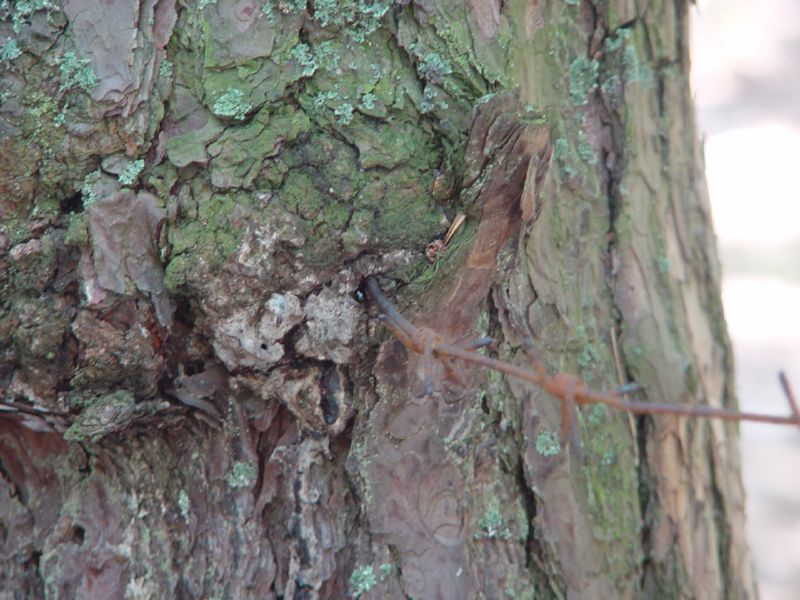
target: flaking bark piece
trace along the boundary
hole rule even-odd
[[[158,74],[158,66],[165,57],[165,49],[177,20],[176,0],[142,3],[125,0],[63,0],[62,7],[69,22],[78,56],[89,59],[92,70],[97,77],[97,85],[92,91],[92,99],[100,101],[103,113],[129,116],[150,99]],[[147,119],[133,121],[140,135],[144,135],[148,123]]]
[[[157,240],[157,231],[166,213],[156,205],[156,197],[146,192],[134,193],[130,190],[123,190],[106,199],[89,206],[89,224],[94,266],[97,273],[97,281],[102,288],[120,294],[131,293],[130,281],[141,292],[151,298],[159,323],[165,327],[171,327],[175,305],[166,292],[163,281],[164,275],[160,261]]]

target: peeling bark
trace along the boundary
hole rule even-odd
[[[465,371],[466,386],[442,371],[434,373],[435,395],[425,398],[418,359],[387,335],[357,293],[364,277],[378,274],[409,317],[453,339],[491,335],[498,358],[525,365],[528,338],[550,370],[577,373],[598,390],[635,380],[648,400],[733,407],[732,360],[719,298],[719,270],[691,106],[684,2],[276,1],[261,0],[52,2],[0,3],[0,490],[0,597],[473,598],[756,597],[743,527],[743,499],[735,425],[664,418],[633,418],[597,407],[580,409],[580,454],[558,445],[560,406],[543,392],[492,373]],[[466,223],[429,264],[424,251],[460,212]]]

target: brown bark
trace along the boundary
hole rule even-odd
[[[467,387],[438,370],[433,398],[421,395],[421,362],[384,331],[370,306],[353,299],[364,277],[376,274],[407,315],[453,339],[491,334],[496,342],[487,352],[512,363],[529,364],[523,340],[532,339],[548,370],[575,373],[599,390],[635,380],[644,400],[735,406],[730,353],[719,297],[719,272],[688,85],[685,2],[553,2],[317,2],[68,0],[0,6],[3,95],[0,161],[0,597],[517,598],[755,597],[743,528],[743,501],[735,425],[664,417],[634,418],[598,407],[580,409],[580,453],[559,446],[560,406],[541,389],[466,367]],[[461,212],[466,223],[429,266],[424,249]]]

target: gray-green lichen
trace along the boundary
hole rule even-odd
[[[393,0],[314,0],[314,17],[322,27],[334,26],[342,29],[349,38],[356,42],[364,42],[366,38],[380,27],[382,19],[394,2]]]
[[[341,71],[340,63],[341,57],[341,44],[332,40],[323,40],[315,44],[314,49],[314,59],[318,64],[320,68],[330,72],[337,73]]]
[[[291,55],[300,67],[300,74],[304,77],[310,77],[316,72],[319,67],[313,54],[307,44],[301,42],[291,50]]]
[[[227,479],[230,486],[236,488],[250,488],[255,484],[257,476],[256,468],[250,462],[236,461],[233,465]]]
[[[367,110],[371,110],[375,107],[375,103],[377,99],[376,94],[369,92],[362,95],[361,100],[361,106]]]
[[[512,535],[506,519],[500,510],[499,502],[494,498],[489,503],[482,517],[478,522],[479,531],[475,535],[476,539],[484,538],[491,539],[498,539],[506,541],[511,539]]]
[[[363,594],[371,590],[378,582],[376,575],[371,565],[364,565],[355,568],[352,573],[348,581],[353,598],[358,598]]]
[[[625,67],[625,76],[627,81],[633,83],[639,83],[643,88],[652,88],[655,77],[652,69],[644,62],[639,60],[636,48],[632,43],[626,45],[623,57],[623,63]]]
[[[604,45],[606,53],[610,56],[619,56],[620,50],[624,77],[626,83],[638,83],[645,88],[650,88],[653,84],[655,78],[652,68],[644,61],[640,60],[637,48],[637,41],[642,39],[642,33],[635,28],[625,27],[617,30],[607,38]],[[615,75],[604,83],[604,89],[609,88],[620,79]]]
[[[588,103],[590,93],[597,87],[600,67],[600,63],[596,60],[585,57],[579,57],[572,62],[569,68],[569,91],[570,97],[574,105],[583,105]]]
[[[535,446],[538,453],[546,457],[558,455],[561,451],[560,441],[558,433],[554,431],[543,430],[538,433],[536,439]]]
[[[239,120],[243,120],[252,109],[252,105],[245,101],[243,90],[236,88],[230,88],[218,97],[214,103],[212,109],[214,113],[220,116],[233,118]]]
[[[74,52],[68,51],[56,61],[59,69],[61,82],[60,91],[64,91],[77,88],[88,94],[92,92],[99,82],[99,79],[90,66],[91,62],[89,59],[79,59]]]
[[[190,500],[188,494],[184,488],[179,491],[177,503],[180,513],[185,522],[188,518],[190,508]]]
[[[337,118],[337,123],[341,125],[345,125],[349,124],[352,120],[353,116],[353,106],[349,103],[346,102],[339,105],[334,109],[334,113]]]
[[[452,74],[452,68],[449,62],[441,57],[437,52],[430,52],[423,56],[419,64],[418,69],[421,76],[428,80],[438,83],[442,81],[445,76]]]
[[[12,30],[18,34],[31,16],[38,11],[47,11],[48,13],[59,10],[58,3],[53,0],[18,0],[15,2],[8,0],[3,0],[0,4],[0,10],[11,12]]]
[[[307,0],[268,0],[262,8],[262,13],[271,13],[271,10],[267,11],[265,6],[275,4],[279,11],[284,14],[296,14],[302,12],[306,9]]]
[[[174,64],[170,61],[165,59],[160,62],[158,73],[160,78],[165,79],[169,79],[172,77],[174,69]]]
[[[574,155],[566,138],[561,137],[556,139],[553,146],[553,158],[559,165],[564,175],[571,178],[576,176],[578,172],[574,163]]]
[[[135,183],[144,167],[144,160],[138,159],[129,163],[118,176],[118,180],[122,185],[129,186]]]
[[[9,62],[13,60],[21,55],[21,51],[18,45],[16,40],[12,38],[5,42],[0,48],[0,61]]]
[[[102,174],[99,170],[95,170],[86,175],[82,183],[80,191],[81,191],[83,206],[86,207],[94,203],[98,200],[98,191],[101,181]]]
[[[608,419],[608,409],[605,405],[599,404],[595,404],[589,411],[587,417],[587,422],[592,425],[599,425],[606,422]]]
[[[580,351],[576,358],[577,365],[582,369],[584,379],[587,383],[591,383],[593,379],[593,372],[589,369],[596,365],[599,357],[595,346],[589,342],[584,342]]]

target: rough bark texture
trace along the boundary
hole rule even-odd
[[[756,595],[743,534],[743,501],[735,426],[669,418],[635,419],[597,407],[580,411],[581,454],[560,451],[558,404],[540,391],[491,373],[472,372],[466,389],[438,374],[435,397],[421,399],[418,360],[388,336],[353,295],[364,276],[375,273],[409,316],[450,336],[493,335],[490,353],[526,365],[523,339],[530,337],[550,370],[578,373],[598,390],[635,380],[652,401],[734,406],[730,354],[719,298],[719,273],[688,84],[686,3],[681,0],[421,1],[35,0],[0,3],[0,275],[0,597],[358,598],[742,598]],[[423,251],[459,211],[467,223],[430,266]]]

